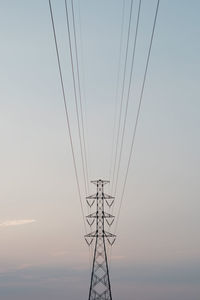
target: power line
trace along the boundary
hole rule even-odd
[[[83,133],[83,142],[84,154],[85,162],[86,176],[87,196],[88,194],[90,189],[89,188],[89,181],[87,155],[86,147],[85,130],[83,115],[82,95],[81,91],[80,76],[80,72],[78,55],[78,51],[76,35],[76,25],[75,20],[74,5],[73,0],[71,0],[72,13],[73,23],[73,28],[75,47],[76,61],[76,65],[78,80],[79,95],[79,99],[81,115],[81,121]],[[80,37],[81,47],[82,45],[82,39],[81,22],[80,5],[80,1],[79,4],[78,8],[79,18],[79,23]],[[92,245],[89,245],[89,261],[90,269],[92,269]],[[89,205],[88,210],[88,214],[91,214],[91,208]],[[81,54],[82,62],[83,64],[83,54],[81,51]],[[83,88],[83,95],[85,98],[85,92]],[[82,66],[82,70],[84,67],[85,66]],[[83,82],[84,84],[84,79]]]
[[[82,68],[82,81],[83,97],[85,105],[85,112],[84,110],[85,118],[85,127],[86,136],[88,136],[87,119],[87,105],[86,96],[85,79],[85,72],[84,55],[83,38],[82,22],[81,15],[81,9],[80,5],[81,5],[80,1],[78,1],[78,11],[79,23],[80,41],[80,47]],[[88,139],[86,139],[86,154],[87,154],[89,150]],[[90,174],[89,163],[89,159],[87,162],[88,174]],[[90,183],[88,186],[88,191],[90,194]]]
[[[117,102],[119,86],[120,68],[121,64],[122,52],[122,43],[123,35],[124,23],[125,5],[125,0],[123,0],[122,14],[122,18],[120,34],[120,40],[119,55],[117,73],[117,81],[115,93],[115,103],[114,116],[113,133],[112,138],[111,155],[109,173],[109,181],[111,177],[113,159],[114,149],[114,145],[116,126],[117,108]]]
[[[72,135],[71,130],[69,117],[66,99],[66,97],[63,79],[62,70],[60,61],[60,57],[59,53],[57,40],[55,26],[52,9],[51,0],[49,0],[49,6],[51,19],[53,32],[54,39],[56,51],[57,59],[58,66],[60,79],[62,91],[63,98],[65,111],[67,126],[70,140],[70,144],[72,153],[73,161],[77,186],[79,198],[83,220],[85,231],[87,233],[85,217],[84,218],[84,213],[83,206],[81,198],[80,186],[78,176],[77,167],[75,158],[75,154],[74,149]]]
[[[132,16],[133,0],[131,0],[130,13],[129,17],[128,32],[126,48],[125,60],[123,76],[122,90],[121,94],[121,98],[119,116],[119,120],[117,130],[117,138],[115,151],[114,160],[114,166],[113,170],[111,188],[111,192],[113,192],[113,185],[115,173],[117,157],[119,140],[120,130],[121,125],[122,109],[124,93],[125,85],[126,71],[127,65],[128,53],[130,37],[130,33]]]
[[[141,1],[143,0],[139,0],[138,10],[137,19],[136,25],[134,42],[132,58],[130,75],[128,88],[128,92],[126,102],[125,113],[123,126],[122,133],[121,144],[120,148],[118,164],[117,171],[115,187],[114,191],[114,195],[116,195],[117,188],[119,176],[119,172],[121,163],[121,159],[122,155],[124,140],[125,132],[127,117],[128,110],[130,97],[130,91],[132,79],[133,73],[133,69],[134,65],[136,48],[138,32],[139,23],[141,6]]]
[[[150,42],[147,58],[144,75],[142,85],[139,101],[138,109],[137,112],[136,119],[134,127],[132,139],[130,152],[129,155],[128,162],[126,170],[124,183],[123,186],[119,209],[116,220],[115,229],[115,234],[116,232],[119,220],[120,213],[121,211],[122,203],[124,196],[125,189],[127,181],[128,174],[130,166],[131,158],[132,158],[133,148],[135,140],[138,123],[141,107],[143,96],[145,85],[149,62],[152,46],[155,29],[157,18],[159,7],[160,0],[157,0],[156,10],[154,18],[153,27]]]
[[[73,25],[73,29],[75,45],[75,50],[76,64],[78,81],[79,97],[80,108],[81,116],[82,133],[83,137],[83,146],[85,162],[86,179],[87,191],[87,195],[88,193],[88,186],[89,182],[88,173],[87,154],[86,149],[85,135],[84,124],[83,115],[82,98],[81,88],[80,79],[80,72],[78,55],[77,40],[76,35],[76,31],[75,16],[74,9],[73,0],[71,0]]]
[[[80,1],[78,1],[78,10],[79,24],[80,42],[80,50],[81,54],[80,56],[82,60],[82,77],[83,97],[85,104],[85,127],[83,126],[86,132],[86,137],[87,135],[87,125],[86,102],[85,80],[85,68],[83,56],[83,46],[82,31],[81,12],[80,5]],[[88,139],[86,139],[84,137],[85,160],[86,162],[86,172],[87,182],[89,182],[89,178],[88,180],[89,175],[87,155],[88,145]],[[92,260],[93,246],[92,244],[88,246],[89,248],[89,255],[90,269],[92,269]],[[91,208],[89,205],[88,210],[88,215],[91,214]],[[88,195],[90,192],[90,186],[88,183]],[[83,114],[83,110],[81,113]],[[90,228],[92,228],[91,226]]]
[[[67,0],[65,0],[65,7],[67,26],[68,35],[70,54],[71,66],[72,70],[73,84],[75,100],[76,114],[77,118],[78,132],[80,146],[81,154],[81,159],[83,171],[84,183],[85,189],[85,193],[87,193],[86,175],[84,162],[83,149],[81,134],[80,122],[78,105],[77,96],[76,86],[75,75],[74,65],[73,60],[72,49],[71,36],[70,31],[69,16],[67,2]]]

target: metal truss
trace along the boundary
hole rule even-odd
[[[85,239],[89,246],[95,240],[95,246],[94,250],[93,261],[89,294],[89,300],[112,300],[111,288],[109,274],[107,255],[106,248],[106,240],[111,246],[115,242],[116,236],[109,232],[105,231],[105,221],[108,226],[111,226],[114,220],[114,216],[104,211],[105,204],[111,207],[114,201],[114,197],[104,194],[104,185],[110,181],[99,180],[91,182],[97,186],[97,193],[86,198],[88,205],[92,207],[96,200],[96,212],[90,214],[86,217],[87,221],[90,226],[96,221],[96,230],[86,235],[85,234]]]

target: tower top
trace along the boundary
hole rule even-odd
[[[90,182],[96,185],[102,184],[103,185],[110,183],[110,181],[106,180],[105,180],[100,179],[96,180]]]

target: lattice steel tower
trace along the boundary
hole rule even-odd
[[[96,221],[96,230],[86,235],[85,236],[86,241],[90,246],[94,240],[95,242],[91,279],[89,293],[89,300],[112,300],[111,288],[110,281],[108,263],[106,247],[107,242],[111,245],[114,243],[116,236],[109,232],[105,231],[105,220],[110,227],[114,220],[114,216],[104,211],[105,204],[111,207],[114,201],[114,197],[108,195],[104,193],[104,185],[110,182],[109,181],[99,180],[91,182],[97,186],[97,191],[95,195],[90,196],[86,198],[89,206],[92,207],[96,200],[96,212],[92,213],[87,216],[87,222],[91,225]]]

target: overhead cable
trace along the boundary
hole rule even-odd
[[[112,165],[113,161],[114,149],[115,133],[116,129],[117,109],[117,105],[119,86],[120,70],[122,54],[122,45],[123,35],[124,23],[125,5],[125,0],[123,0],[122,14],[122,18],[120,34],[120,40],[119,55],[117,71],[117,75],[115,95],[115,103],[114,116],[113,133],[112,138],[111,155],[109,173],[109,182],[111,179]]]
[[[130,37],[131,23],[132,18],[133,0],[131,0],[130,13],[129,17],[128,32],[126,47],[125,60],[123,75],[122,89],[121,94],[120,109],[119,114],[119,118],[117,130],[117,136],[115,152],[114,159],[114,164],[112,177],[111,186],[111,193],[113,193],[113,186],[115,175],[116,166],[118,150],[119,139],[121,123],[122,113],[123,99],[124,95],[125,83],[126,73],[127,65],[128,53]]]
[[[54,19],[53,14],[51,2],[51,0],[49,0],[49,6],[51,19],[53,32],[54,39],[56,51],[57,59],[58,66],[60,79],[62,91],[63,98],[65,111],[67,125],[70,141],[71,150],[72,154],[74,170],[75,170],[75,174],[77,186],[80,204],[81,206],[81,211],[83,219],[84,227],[86,233],[87,233],[85,217],[84,215],[83,204],[81,198],[80,185],[78,176],[77,167],[75,156],[73,141],[72,136],[70,123],[67,105],[66,97],[63,79],[62,71],[58,46],[56,34]]]
[[[75,77],[75,73],[73,60],[72,49],[71,35],[70,31],[69,16],[67,2],[67,0],[65,0],[65,9],[67,25],[68,36],[70,53],[71,67],[72,71],[73,83],[74,92],[75,100],[76,116],[77,118],[78,132],[80,147],[81,154],[81,158],[83,173],[84,180],[85,192],[87,195],[87,184],[85,166],[84,160],[82,140],[81,133],[81,128],[80,121],[78,104],[77,95],[76,84]]]
[[[125,113],[123,125],[121,142],[119,156],[118,165],[117,169],[115,187],[114,192],[114,196],[116,196],[117,187],[118,185],[119,173],[121,162],[123,148],[125,132],[126,126],[127,116],[129,104],[130,96],[130,92],[133,74],[133,69],[134,65],[136,48],[138,32],[139,23],[141,6],[141,1],[143,0],[139,0],[138,10],[136,26],[135,33],[134,43],[132,56],[131,67],[129,82],[128,87],[128,91],[126,101]]]
[[[80,109],[81,121],[83,140],[83,148],[85,163],[86,181],[87,190],[87,194],[88,194],[88,190],[89,180],[88,171],[87,154],[86,150],[85,133],[85,129],[83,115],[82,95],[81,91],[80,76],[80,71],[78,55],[78,51],[76,33],[76,29],[75,16],[74,9],[73,0],[71,0],[72,11],[73,29],[74,38],[75,44],[75,49],[76,65],[78,81],[79,97]]]
[[[86,135],[85,133],[86,138],[88,135],[87,120],[87,103],[86,99],[85,76],[85,68],[84,59],[83,34],[82,26],[81,9],[81,4],[79,0],[78,2],[78,14],[79,24],[80,42],[80,48],[81,56],[80,54],[81,59],[82,69],[82,82],[83,98],[85,105],[85,110],[83,111],[85,116],[84,118],[85,120],[85,127],[84,127]],[[88,140],[87,138],[85,139],[86,145],[86,151],[87,167],[86,165],[87,169],[86,169],[88,176],[88,180],[90,177],[89,158],[87,155],[89,151],[89,145]],[[88,194],[90,194],[90,184],[88,184]]]
[[[122,194],[120,199],[120,203],[118,212],[115,225],[115,234],[116,232],[119,220],[121,209],[125,191],[126,184],[130,166],[131,158],[132,158],[133,148],[135,141],[136,133],[138,125],[138,123],[141,107],[143,96],[146,80],[149,63],[150,56],[152,47],[153,40],[156,24],[158,12],[159,8],[160,0],[157,0],[156,10],[154,18],[153,26],[152,31],[149,48],[147,57],[144,75],[142,84],[141,91],[139,99],[139,103],[137,112],[136,119],[133,131],[131,146],[129,155],[128,160],[128,162],[125,175],[125,179],[123,185]]]

